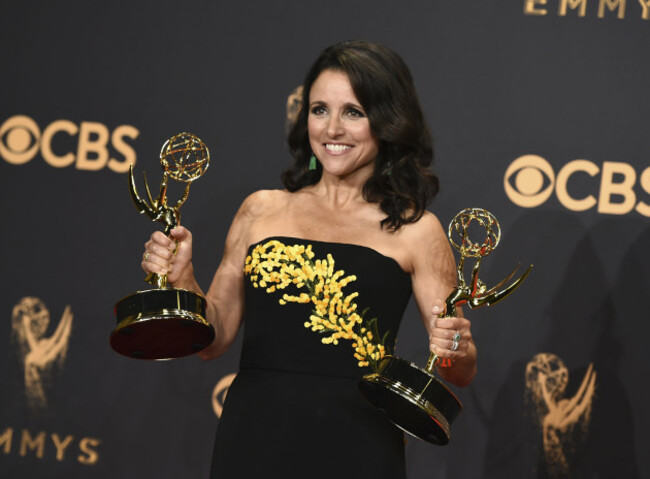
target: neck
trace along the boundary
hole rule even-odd
[[[362,194],[363,186],[369,177],[369,175],[354,175],[354,177],[341,177],[328,175],[325,171],[319,182],[314,187],[314,193],[317,195],[328,205],[335,208],[342,208],[360,202],[365,201]]]

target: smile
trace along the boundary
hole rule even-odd
[[[329,151],[333,152],[334,153],[338,153],[351,149],[352,147],[348,145],[340,144],[324,144],[325,148]]]

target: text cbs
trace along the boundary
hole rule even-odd
[[[573,211],[584,211],[594,208],[600,214],[624,215],[635,211],[643,216],[650,217],[650,203],[640,198],[643,194],[639,190],[650,196],[650,167],[646,167],[639,175],[631,164],[620,162],[604,162],[600,165],[586,159],[576,159],[560,167],[556,174],[550,163],[539,155],[524,155],[514,160],[507,169],[504,176],[504,189],[510,200],[517,205],[526,208],[534,208],[546,202],[554,192],[559,202],[566,208]],[[571,192],[570,184],[574,181],[587,178],[591,191],[580,195]]]
[[[101,123],[85,121],[77,124],[69,120],[62,119],[54,121],[41,130],[38,124],[32,118],[22,115],[9,117],[0,127],[0,156],[9,164],[22,165],[32,160],[39,154],[45,162],[54,168],[65,168],[73,165],[80,170],[96,171],[107,168],[117,173],[126,173],[130,166],[136,162],[136,152],[126,139],[135,140],[139,135],[139,130],[131,125],[120,125],[111,132],[107,126]]]

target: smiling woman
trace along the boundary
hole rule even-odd
[[[378,151],[373,164],[372,173],[363,187],[364,198],[368,201],[379,203],[387,216],[382,222],[383,227],[398,228],[405,223],[417,221],[428,203],[438,192],[438,179],[429,169],[433,156],[431,140],[409,69],[399,55],[386,47],[370,42],[356,41],[337,44],[326,49],[312,66],[303,83],[302,104],[312,107],[301,109],[289,134],[289,146],[295,161],[294,165],[283,174],[283,182],[289,191],[296,191],[302,187],[316,183],[323,172],[320,164],[313,171],[306,168],[313,153],[317,158],[321,159],[312,142],[317,140],[313,137],[311,127],[313,114],[322,110],[313,111],[317,105],[312,105],[326,79],[336,79],[340,89],[344,87],[349,103],[348,119],[353,117],[366,118]]]
[[[295,162],[283,175],[286,190],[258,191],[245,199],[230,228],[222,261],[206,294],[207,318],[217,331],[215,341],[198,355],[207,360],[228,350],[243,322],[245,326],[240,369],[225,400],[214,449],[212,478],[270,477],[384,477],[405,478],[404,435],[360,396],[357,381],[391,351],[404,310],[412,292],[429,335],[429,349],[441,358],[453,359],[453,366],[439,371],[444,378],[460,386],[468,385],[476,371],[476,349],[472,340],[469,321],[462,317],[437,318],[457,278],[452,252],[440,222],[424,208],[437,192],[439,182],[429,169],[432,159],[431,143],[408,68],[397,54],[379,44],[358,41],[337,44],[323,51],[305,78],[300,109],[289,134],[289,146]],[[159,232],[152,234],[142,266],[147,273],[167,274],[170,285],[201,293],[193,274],[191,233],[182,226],[173,229],[169,238]]]
[[[353,91],[347,75],[341,71],[325,70],[312,85],[310,93],[308,125],[309,140],[313,154],[321,163],[324,175],[332,175],[336,177],[347,177],[355,173],[364,179],[370,175],[363,170],[372,172],[378,151],[378,142],[371,130],[367,115]]]

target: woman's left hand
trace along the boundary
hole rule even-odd
[[[448,298],[455,290],[459,279],[452,249],[444,229],[434,214],[425,214],[419,221],[410,227],[404,247],[411,255],[413,293],[423,322],[427,331],[429,342],[429,349],[441,359],[438,363],[437,371],[442,378],[458,386],[467,386],[476,374],[476,363],[477,351],[473,340],[469,321],[465,319],[461,308],[457,305],[452,317],[444,317],[446,301],[442,298]]]
[[[440,357],[455,360],[466,358],[472,342],[471,325],[470,321],[462,317],[439,317],[444,310],[444,302],[438,300],[432,309],[432,316],[430,321],[429,334],[429,341],[430,351]]]
[[[461,309],[457,308],[457,316],[453,317],[440,316],[445,310],[445,303],[441,300],[435,300],[428,326],[430,351],[443,360],[438,363],[438,372],[442,378],[459,386],[467,386],[476,374],[476,362],[477,350],[472,338],[470,321],[463,317]]]

